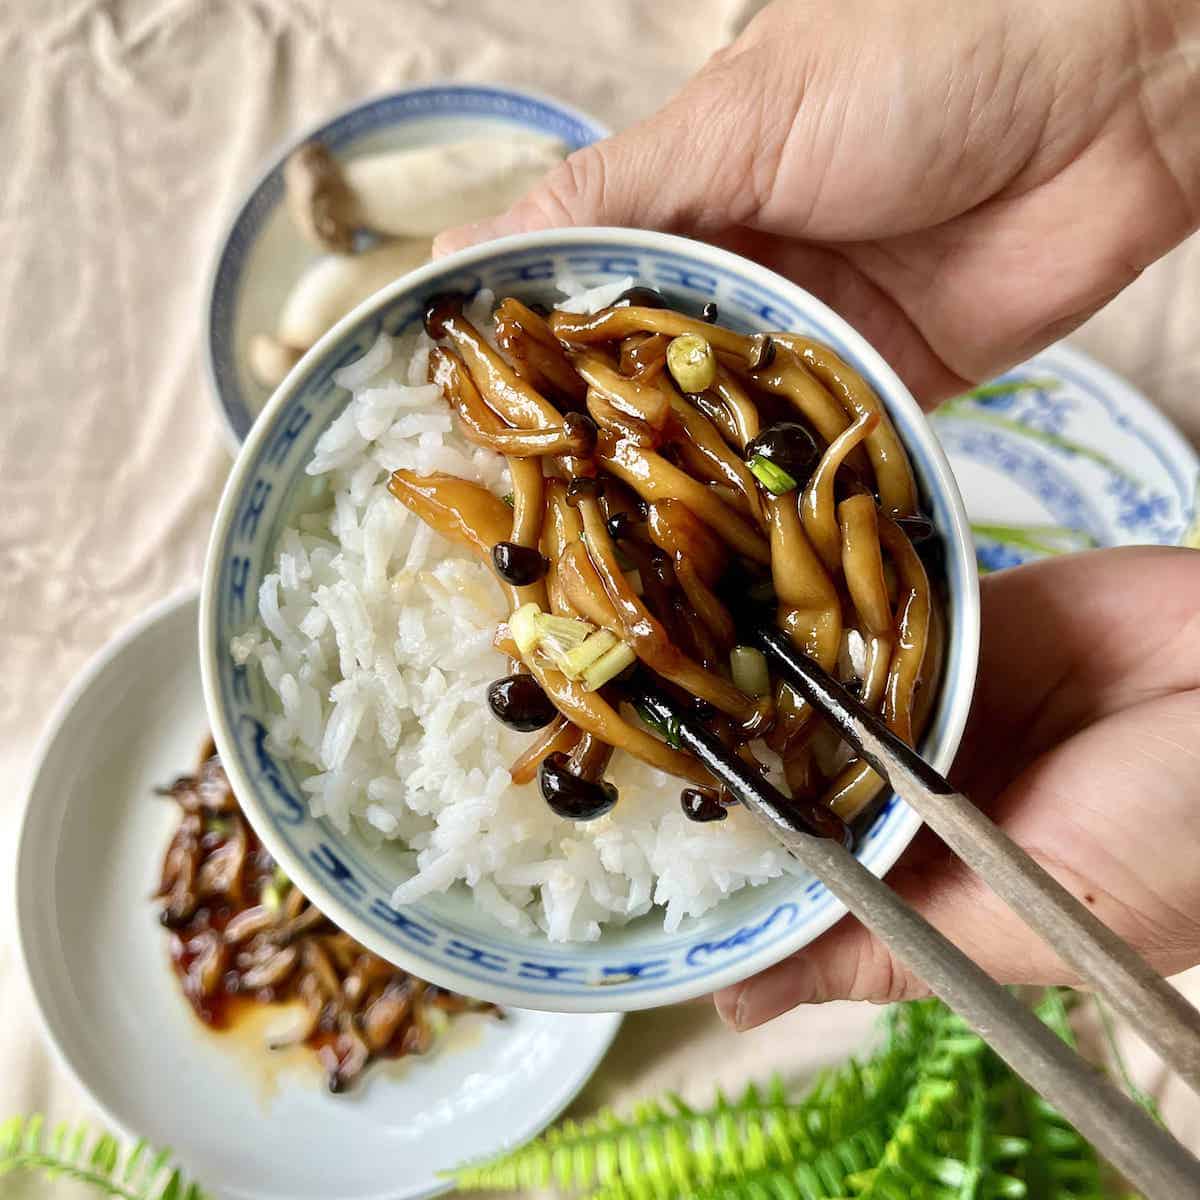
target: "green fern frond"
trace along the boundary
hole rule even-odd
[[[119,1141],[107,1132],[95,1133],[82,1123],[73,1127],[62,1122],[46,1133],[42,1114],[12,1117],[0,1124],[0,1176],[21,1169],[40,1172],[49,1178],[69,1178],[119,1200],[206,1200],[206,1193],[172,1164],[170,1151],[152,1152],[144,1141],[139,1141],[125,1154]]]
[[[608,1110],[584,1122],[565,1121],[532,1143],[494,1161],[465,1168],[454,1175],[458,1187],[470,1189],[495,1188],[520,1189],[556,1185],[563,1188],[609,1187],[624,1182],[634,1185],[636,1196],[672,1195],[691,1185],[696,1177],[739,1169],[744,1163],[761,1163],[806,1132],[790,1106],[780,1100],[774,1087],[765,1097],[753,1087],[735,1102],[719,1094],[710,1110],[698,1112],[678,1099],[638,1105],[627,1120]]]
[[[597,1200],[648,1200],[698,1194],[724,1180],[752,1175],[779,1166],[793,1166],[816,1181],[805,1185],[813,1196],[836,1196],[847,1176],[875,1164],[931,1045],[937,1044],[936,1060],[950,1061],[966,1044],[976,1053],[976,1041],[963,1041],[961,1024],[941,1006],[928,1004],[898,1008],[889,1020],[887,1044],[866,1063],[851,1062],[822,1076],[803,1100],[789,1101],[782,1080],[776,1079],[763,1091],[752,1085],[736,1102],[718,1091],[710,1108],[698,1112],[675,1097],[669,1103],[642,1105],[625,1120],[608,1111],[584,1123],[566,1122],[524,1147],[486,1163],[466,1167],[453,1175],[461,1189],[522,1189],[556,1185],[562,1189],[593,1190]]]
[[[1025,1086],[966,1024],[935,1000],[892,1007],[885,1018],[886,1040],[872,1056],[824,1073],[802,1099],[791,1100],[778,1077],[765,1090],[751,1086],[737,1101],[717,1092],[709,1109],[695,1110],[677,1097],[641,1106],[624,1119],[609,1111],[586,1122],[567,1122],[525,1147],[454,1174],[459,1188],[525,1189],[550,1185],[605,1200],[1104,1200],[1103,1169],[1094,1150],[1056,1113]],[[1039,1004],[1039,1015],[1061,1037],[1072,1040],[1064,993],[1051,989]]]
[[[1019,1079],[995,1054],[989,1051],[986,1064],[996,1102],[994,1129],[1027,1142],[1029,1148],[1015,1168],[1031,1200],[1104,1200],[1112,1194],[1106,1183],[1106,1171],[1093,1147],[1054,1109]],[[1035,1007],[1039,1018],[1068,1045],[1077,1046],[1067,1010],[1072,994],[1056,988],[1047,989]]]

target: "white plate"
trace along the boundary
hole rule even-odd
[[[955,471],[974,530],[981,571],[996,570],[1058,551],[1130,544],[1198,545],[1197,496],[1200,467],[1194,449],[1150,401],[1119,376],[1070,346],[1060,343],[1018,367],[976,396],[953,401],[935,413],[932,422]],[[1029,385],[1018,391],[1004,390],[1014,382]]]
[[[152,790],[192,767],[206,730],[196,650],[197,597],[189,592],[154,609],[121,634],[87,667],[70,691],[44,739],[18,849],[17,912],[21,946],[49,1039],[65,1064],[118,1128],[174,1148],[182,1164],[213,1194],[234,1198],[397,1198],[429,1195],[443,1188],[436,1172],[524,1141],[549,1123],[575,1095],[599,1063],[620,1024],[617,1014],[573,1016],[512,1010],[504,1022],[476,1016],[457,1018],[443,1042],[426,1058],[376,1065],[349,1095],[329,1095],[314,1064],[298,1051],[281,1065],[248,1030],[214,1035],[196,1021],[176,982],[150,895],[177,814]]]
[[[446,83],[405,88],[354,105],[326,121],[276,153],[270,166],[243,200],[221,245],[211,280],[207,324],[208,367],[215,397],[235,452],[270,394],[250,377],[246,361],[246,344],[255,333],[273,330],[285,299],[316,255],[297,233],[284,205],[283,164],[295,144],[318,139],[341,158],[520,131],[536,133],[561,140],[572,151],[607,136],[608,130],[588,115],[549,97],[494,85]]]

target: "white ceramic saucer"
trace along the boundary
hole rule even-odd
[[[1193,448],[1153,403],[1116,374],[1067,344],[1057,344],[967,397],[951,401],[933,414],[934,428],[954,469],[975,535],[981,573],[1064,551],[1131,544],[1200,545],[1198,514],[1200,463]]]
[[[460,1017],[429,1057],[375,1066],[351,1094],[330,1096],[312,1062],[297,1050],[282,1062],[262,1046],[263,1029],[213,1035],[193,1017],[170,968],[151,893],[176,813],[152,790],[192,767],[207,729],[197,662],[197,597],[191,591],[157,607],[119,635],[84,671],[63,701],[43,742],[18,849],[17,914],[21,947],[49,1039],[63,1062],[117,1127],[174,1149],[180,1161],[211,1194],[238,1200],[419,1197],[444,1188],[437,1172],[524,1141],[554,1119],[594,1071],[619,1027],[618,1015],[569,1016],[513,1010],[503,1023],[476,1016]]]

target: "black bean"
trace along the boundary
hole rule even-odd
[[[462,316],[467,297],[461,292],[445,292],[434,295],[427,301],[424,319],[424,326],[427,334],[435,340],[444,337],[446,332],[444,323],[448,320]]]
[[[563,818],[582,821],[593,820],[612,810],[619,798],[616,788],[605,781],[589,781],[573,774],[568,769],[568,756],[560,751],[547,756],[539,767],[539,784],[541,792],[551,810]]]
[[[749,360],[750,370],[760,370],[766,368],[773,362],[776,352],[776,343],[766,334],[753,335]]]
[[[634,286],[621,293],[613,303],[612,307],[634,306],[652,308],[667,308],[667,302],[660,292],[654,289],[643,286]]]
[[[629,510],[624,510],[615,513],[607,519],[606,526],[611,537],[615,540],[620,540],[633,536],[635,526],[644,523],[644,518]]]
[[[799,487],[804,485],[819,461],[821,455],[814,437],[807,427],[796,422],[780,422],[766,428],[746,445],[744,457],[748,461],[757,456],[768,460],[791,475]]]
[[[555,719],[557,710],[537,681],[530,675],[518,674],[502,678],[489,685],[487,696],[489,707],[498,720],[510,727],[523,732],[530,732],[545,727]]]
[[[577,411],[571,411],[565,414],[563,421],[564,428],[569,436],[579,444],[578,454],[582,457],[590,456],[595,447],[598,430],[596,424],[588,414]]]
[[[705,322],[714,323],[718,320],[718,305],[713,300],[705,303],[702,309],[702,318]]]
[[[598,498],[603,490],[602,481],[597,477],[576,476],[567,483],[566,496],[567,503],[573,507],[577,506],[580,500],[587,498]]]
[[[499,575],[507,582],[518,587],[536,583],[545,576],[549,566],[548,560],[535,548],[526,547],[512,541],[502,541],[494,545],[492,551],[493,562]]]
[[[721,802],[717,793],[709,789],[695,788],[684,788],[680,795],[681,806],[684,813],[690,820],[701,822],[724,820],[728,814],[726,808]]]

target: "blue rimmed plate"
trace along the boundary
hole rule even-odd
[[[306,494],[306,467],[317,439],[343,409],[347,395],[331,383],[334,371],[365,353],[382,330],[392,335],[414,327],[430,294],[449,289],[472,292],[484,287],[532,302],[557,300],[554,278],[567,273],[589,285],[631,276],[694,310],[715,299],[724,323],[747,330],[788,328],[812,333],[857,367],[883,399],[911,456],[924,501],[944,542],[949,631],[945,681],[922,749],[941,770],[951,763],[969,710],[978,653],[978,597],[973,550],[957,486],[928,423],[893,371],[852,328],[804,291],[766,269],[711,246],[652,232],[616,229],[569,229],[522,235],[472,248],[416,271],[360,306],[314,346],[279,389],[246,440],[226,487],[210,544],[202,595],[201,658],[208,707],[221,756],[258,834],[305,892],[341,926],[380,954],[438,983],[523,1007],[578,1011],[653,1007],[709,992],[769,966],[829,928],[845,911],[820,884],[788,878],[740,891],[674,934],[664,933],[660,911],[604,934],[598,942],[566,946],[515,934],[481,911],[461,888],[397,911],[389,901],[408,871],[392,848],[374,848],[310,815],[296,770],[267,747],[268,688],[257,672],[233,663],[229,643],[255,620],[260,580],[272,567],[277,538]],[[907,806],[891,798],[868,830],[858,851],[870,870],[885,873],[920,825]]]
[[[210,383],[235,450],[266,402],[270,392],[253,379],[246,366],[246,345],[256,333],[273,330],[284,299],[317,253],[296,233],[284,206],[283,164],[295,146],[316,138],[341,157],[503,134],[512,129],[548,135],[574,150],[607,136],[607,128],[586,114],[552,98],[510,88],[484,85],[439,84],[404,89],[364,102],[304,133],[279,151],[237,211],[219,249],[208,294],[206,345]]]
[[[981,572],[995,570],[1070,550],[1131,544],[1200,544],[1197,501],[1200,463],[1193,448],[1151,402],[1119,376],[1068,345],[1059,344],[963,398],[949,402],[933,415],[934,428],[954,467],[972,524]]]
[[[554,1119],[592,1074],[617,1032],[621,1018],[611,1014],[572,1016],[510,1010],[504,1022],[473,1015],[457,1018],[429,1056],[373,1065],[359,1085],[344,1095],[331,1095],[309,1050],[270,1053],[263,1042],[281,1018],[269,1010],[228,1033],[214,1034],[197,1021],[178,984],[152,897],[177,814],[154,790],[194,764],[206,731],[196,641],[198,596],[194,590],[158,605],[116,636],[76,679],[51,720],[39,750],[17,853],[16,910],[20,945],[49,1043],[113,1126],[172,1149],[210,1194],[232,1200],[412,1200],[448,1190],[438,1173],[521,1143]]]

